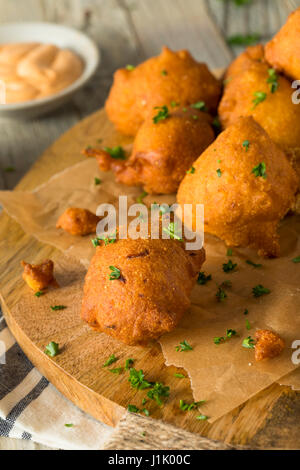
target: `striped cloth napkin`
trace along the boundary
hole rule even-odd
[[[55,389],[34,367],[24,354],[14,339],[7,326],[0,310],[0,436],[31,440],[50,447],[68,450],[91,450],[102,449],[105,442],[109,439],[113,432],[112,428],[94,419],[76,407]]]

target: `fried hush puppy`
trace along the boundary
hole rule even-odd
[[[266,359],[270,359],[276,357],[281,354],[285,347],[285,343],[283,339],[276,333],[266,329],[256,330],[255,337],[256,341],[255,350],[255,360],[260,361]]]
[[[300,80],[300,8],[291,13],[287,21],[271,41],[268,42],[265,47],[266,60],[276,69],[292,79],[296,80]]]
[[[147,118],[141,126],[134,140],[133,151],[128,161],[114,159],[108,152],[89,148],[84,151],[84,155],[96,156],[99,166],[102,171],[112,170],[115,174],[116,181],[131,186],[143,186],[147,193],[156,194],[171,194],[177,191],[180,182],[195,160],[214,140],[214,132],[210,124],[212,120],[208,114],[192,109],[187,109],[186,112],[179,110],[168,113],[166,118],[155,123],[152,117]]]
[[[292,94],[293,90],[289,81],[284,77],[279,75],[266,62],[250,59],[249,51],[236,60],[239,61],[232,64],[228,71],[228,79],[225,83],[225,90],[219,106],[219,116],[223,129],[234,123],[236,119],[242,116],[248,116],[252,115],[257,122],[266,130],[272,140],[285,151],[294,151],[300,148],[300,105],[295,105],[292,101]]]
[[[61,228],[72,235],[82,236],[87,235],[91,233],[95,233],[97,225],[101,217],[98,217],[87,209],[78,208],[70,207],[72,208],[67,208],[57,221],[56,228]]]
[[[254,247],[258,251],[259,255],[269,257],[279,256],[280,249],[277,232],[278,223],[290,209],[294,202],[298,184],[298,180],[296,174],[284,153],[276,146],[258,123],[251,117],[244,117],[238,119],[234,124],[220,134],[216,140],[198,159],[193,165],[196,171],[192,174],[187,174],[180,185],[177,197],[179,204],[204,204],[204,227],[205,231],[217,236],[230,246]],[[196,226],[195,216],[196,211],[194,206],[193,225]]]
[[[226,71],[225,76],[225,87],[233,77],[250,68],[256,63],[266,63],[264,50],[264,46],[262,44],[258,44],[253,46],[250,46],[243,51],[229,66]]]
[[[82,319],[90,325],[94,330],[105,333],[127,344],[145,344],[150,340],[155,339],[175,328],[190,305],[190,295],[198,274],[205,259],[205,253],[203,249],[194,252],[185,250],[183,242],[171,239],[167,240],[159,239],[122,239],[106,246],[98,246],[87,273],[85,280],[81,314]]]
[[[127,135],[135,135],[143,121],[151,114],[154,107],[178,103],[183,107],[201,101],[205,102],[208,111],[214,112],[217,107],[221,91],[220,83],[209,70],[206,64],[195,61],[188,51],[184,50],[174,52],[164,46],[160,55],[149,59],[136,67],[129,67],[117,70],[114,76],[114,81],[105,105],[106,112],[109,118],[120,132]]]
[[[28,285],[32,289],[37,292],[44,290],[50,286],[59,287],[59,286],[53,275],[54,265],[52,260],[47,259],[40,264],[36,265],[34,264],[30,264],[24,261],[21,262],[21,266],[25,268],[24,269],[22,276],[24,280]]]

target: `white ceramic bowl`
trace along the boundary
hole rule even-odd
[[[35,117],[46,113],[63,104],[92,77],[100,61],[100,53],[98,47],[91,39],[81,32],[74,29],[53,23],[39,22],[22,22],[18,23],[9,23],[0,25],[0,44],[19,42],[32,42],[51,43],[56,45],[61,48],[67,48],[78,54],[84,62],[84,70],[82,75],[68,87],[57,93],[46,98],[11,104],[0,104],[0,117],[16,118],[21,119]]]

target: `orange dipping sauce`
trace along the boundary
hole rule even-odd
[[[64,89],[73,83],[82,75],[84,68],[83,62],[79,56],[67,49],[61,49],[55,45],[36,43],[15,43],[11,44],[0,45],[0,82],[2,94],[2,99],[1,104],[5,104],[22,102],[44,98],[52,95]]]

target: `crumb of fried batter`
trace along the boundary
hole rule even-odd
[[[24,269],[22,276],[24,280],[28,285],[32,289],[37,292],[44,290],[51,285],[51,286],[55,287],[59,287],[59,286],[53,275],[54,265],[52,260],[47,259],[40,264],[36,265],[34,264],[30,264],[24,261],[20,262]]]
[[[86,209],[70,207],[71,208],[67,208],[59,218],[56,224],[56,228],[61,228],[72,235],[84,236],[96,232],[96,228],[100,218],[88,210]]]
[[[257,341],[255,347],[255,357],[256,361],[260,361],[264,359],[268,359],[276,357],[281,354],[285,346],[284,340],[276,333],[269,330],[264,329],[256,330],[255,337]]]

